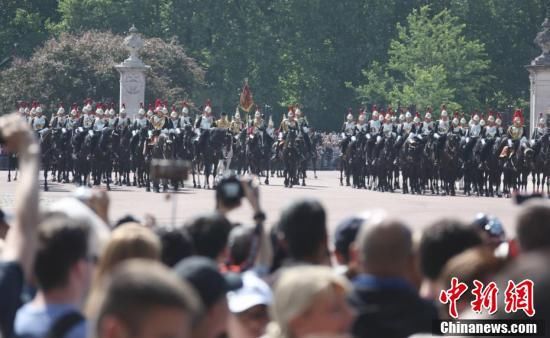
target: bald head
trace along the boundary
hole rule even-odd
[[[413,256],[413,252],[412,235],[410,229],[404,224],[395,220],[386,220],[379,223],[363,227],[360,234],[358,243],[359,247],[361,264],[366,273],[378,276],[401,276],[405,274]]]

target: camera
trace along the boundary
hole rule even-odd
[[[151,163],[150,174],[153,179],[159,179],[182,180],[187,180],[189,173],[191,169],[191,164],[189,161],[177,160],[153,159]]]
[[[247,180],[243,181],[241,178],[234,174],[229,174],[220,179],[216,188],[216,198],[227,207],[234,207],[238,206],[241,200],[245,195],[243,187],[243,184],[247,184],[252,187],[254,182],[251,180]]]

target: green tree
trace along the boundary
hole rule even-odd
[[[416,104],[419,108],[446,103],[454,107],[463,106],[468,109],[478,108],[482,99],[478,92],[487,84],[489,77],[487,73],[489,62],[483,44],[476,40],[469,40],[464,37],[464,24],[459,23],[457,18],[446,9],[432,16],[430,7],[425,6],[415,10],[408,16],[406,25],[397,24],[397,37],[390,42],[388,62],[378,70],[365,70],[366,83],[355,88],[359,97],[364,98],[371,94],[383,95],[386,103]],[[384,84],[382,88],[388,90],[382,94],[380,82]],[[372,63],[371,68],[380,67],[377,63]]]
[[[0,72],[0,111],[7,112],[13,109],[17,101],[37,100],[53,108],[60,101],[68,103],[79,102],[88,97],[102,101],[118,101],[119,76],[114,66],[126,57],[128,53],[123,46],[123,37],[109,33],[88,32],[83,34],[75,35],[64,33],[58,38],[47,41],[43,48],[37,50],[29,60],[17,59],[10,68]],[[171,103],[178,102],[191,96],[202,87],[204,72],[198,64],[184,52],[181,46],[163,41],[157,38],[144,39],[144,47],[141,56],[145,63],[151,65],[151,71],[147,74],[146,101],[151,102],[157,97],[166,99]]]

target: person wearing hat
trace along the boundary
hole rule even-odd
[[[413,120],[412,115],[409,110],[408,108],[405,114],[404,121],[402,122],[401,127],[399,133],[403,138],[407,138],[411,131],[412,131],[413,125]]]
[[[464,113],[462,113],[462,116],[461,116],[459,129],[462,137],[466,137],[469,131],[469,124],[464,115]]]
[[[361,134],[365,134],[367,130],[366,117],[365,113],[363,112],[361,112],[360,116],[359,114],[357,125],[355,126],[354,135]]]
[[[274,124],[273,120],[271,116],[269,116],[268,124],[266,130],[267,135],[272,139],[275,139],[275,131]]]
[[[123,129],[130,126],[131,125],[131,121],[129,117],[127,116],[126,107],[124,103],[123,103],[116,122],[114,123],[118,126],[116,127]]]
[[[422,128],[422,134],[425,136],[427,136],[431,134],[434,129],[434,123],[432,120],[432,108],[430,107],[428,107],[428,109],[425,115]]]
[[[104,107],[103,104],[99,103],[96,107],[96,112],[95,110],[96,117],[94,122],[93,129],[95,131],[100,131],[104,129],[104,128],[108,126],[107,122],[105,119],[104,111]]]
[[[175,105],[173,105],[172,108],[172,110],[170,114],[169,123],[169,129],[179,128],[180,117],[179,114],[176,109]]]
[[[44,129],[48,127],[48,121],[47,117],[43,115],[43,111],[41,106],[37,103],[33,106],[34,112],[34,116],[31,123],[32,129],[37,132],[39,132]]]
[[[80,122],[79,125],[85,129],[89,129],[93,128],[93,123],[94,125],[95,120],[92,114],[92,112],[91,99],[87,99],[82,110],[83,114],[80,118]]]
[[[373,108],[371,120],[369,121],[368,128],[367,132],[373,136],[375,137],[379,135],[381,131],[382,126],[382,122],[380,119],[380,115],[377,109],[377,105],[374,105]]]
[[[244,127],[244,124],[240,116],[239,108],[237,107],[233,118],[230,124],[230,130],[233,135],[236,135],[240,133]]]
[[[221,118],[216,121],[216,127],[218,128],[229,129],[230,125],[230,123],[227,118],[227,113],[223,112],[221,114]]]
[[[342,154],[345,154],[346,152],[347,147],[351,140],[351,138],[354,134],[355,132],[356,126],[352,112],[352,108],[348,108],[348,113],[342,127],[341,132],[342,139],[341,144],[341,150]],[[290,115],[290,110],[289,112],[289,117]]]
[[[155,131],[156,134],[160,134],[160,131],[164,129],[169,129],[170,123],[169,125],[169,120],[166,118],[165,113],[165,108],[167,113],[167,108],[162,106],[162,102],[158,99],[157,98],[155,105],[155,114],[152,118],[151,122]]]
[[[174,267],[174,271],[180,279],[190,284],[196,291],[203,305],[203,310],[194,326],[192,334],[192,338],[216,338],[227,332],[227,323],[229,315],[228,301],[226,295],[228,292],[240,289],[243,285],[241,278],[237,274],[227,273],[222,275],[219,271],[215,261],[205,257],[194,256],[185,259],[180,262]]]
[[[547,131],[545,118],[543,117],[543,113],[539,113],[539,118],[537,126],[533,132],[532,139],[536,141],[538,141],[545,135]]]
[[[144,128],[149,128],[150,126],[150,121],[147,119],[146,114],[143,103],[140,103],[140,108],[136,117],[133,126],[134,130],[138,130]]]
[[[76,104],[77,103],[73,103],[71,110],[68,117],[67,118],[65,127],[70,130],[72,130],[77,127],[79,121],[78,114],[78,108]]]
[[[227,294],[229,308],[230,312],[228,324],[228,338],[257,338],[264,335],[269,319],[268,307],[272,304],[272,292],[269,286],[255,274],[251,271],[243,273],[242,278],[243,286],[239,289],[232,291]]]
[[[514,112],[513,119],[513,123],[508,129],[507,133],[509,138],[508,141],[508,146],[513,148],[514,151],[516,151],[519,145],[527,141],[526,136],[527,134],[524,125],[524,120],[522,112],[519,108]]]
[[[495,118],[492,111],[490,111],[488,115],[487,121],[488,121],[482,133],[482,137],[486,139],[487,140],[495,140],[496,138],[501,136],[499,133],[497,126],[495,122]]]
[[[184,128],[189,125],[192,125],[192,122],[190,117],[189,114],[190,113],[187,101],[184,101],[182,105],[183,105],[182,110],[182,115],[179,122],[179,126],[180,128]]]
[[[50,125],[51,128],[58,129],[65,128],[66,124],[67,118],[65,114],[65,110],[62,104],[63,103],[60,103],[56,115],[52,119]],[[38,112],[38,107],[37,110]]]

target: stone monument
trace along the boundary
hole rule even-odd
[[[143,46],[143,41],[136,27],[133,25],[128,32],[131,34],[124,39],[124,44],[130,53],[130,56],[120,64],[114,66],[120,74],[120,91],[119,110],[125,104],[127,115],[131,118],[135,117],[140,107],[140,103],[144,103],[145,93],[145,86],[146,80],[145,73],[151,67],[144,64],[139,57],[138,52]]]
[[[542,25],[542,29],[537,35],[534,41],[542,50],[542,54],[533,60],[530,65],[526,66],[530,74],[530,115],[529,136],[531,136],[537,124],[540,112],[545,114],[547,122],[550,121],[550,0],[547,0],[546,13],[546,18]]]

